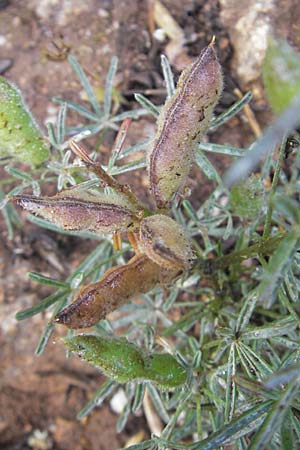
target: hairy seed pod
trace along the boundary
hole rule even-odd
[[[171,390],[185,383],[187,377],[187,373],[185,369],[180,365],[172,355],[168,354],[154,353],[145,358],[145,373],[147,374],[147,378],[155,384],[161,389],[166,390]]]
[[[190,240],[187,237],[183,228],[176,222],[168,216],[157,214],[145,218],[141,221],[140,228],[140,233],[139,248],[141,252],[145,254],[156,263],[161,266],[170,269],[186,270],[190,268],[191,262],[193,258],[193,254]]]
[[[153,289],[157,284],[168,283],[178,274],[178,270],[169,270],[163,269],[144,255],[134,256],[126,265],[114,267],[105,272],[100,281],[81,288],[75,297],[73,303],[65,308],[56,316],[55,321],[65,325],[69,328],[74,329],[89,327],[95,324],[100,320],[105,318],[107,314],[129,301],[133,296],[147,292]]]
[[[68,349],[79,354],[83,359],[99,369],[108,377],[120,383],[130,382],[136,380],[151,381],[161,389],[166,390],[171,390],[185,383],[187,376],[187,372],[176,360],[172,355],[168,354],[154,353],[150,354],[143,352],[141,348],[124,338],[88,335],[77,335],[63,340]]]
[[[184,187],[194,159],[194,152],[196,143],[199,138],[208,128],[214,108],[221,93],[223,85],[221,68],[216,56],[212,43],[204,49],[194,63],[181,74],[174,96],[166,102],[160,114],[158,122],[158,129],[153,148],[149,154],[148,165],[151,191],[158,208],[164,208],[168,207],[175,193],[179,191]]]
[[[52,197],[37,197],[29,195],[18,195],[14,197],[14,200],[25,209],[38,215],[67,230],[76,231],[89,231],[101,233],[109,233],[127,231],[134,231],[138,226],[139,218],[135,215],[136,211],[132,205],[120,196],[99,194],[95,195],[85,192],[70,189],[62,192]]]
[[[104,337],[89,335],[79,335],[63,339],[63,340],[68,349],[79,354],[79,356],[99,369],[108,377],[122,383],[129,382],[138,378],[143,378],[144,372],[144,361],[140,349],[134,344],[128,342],[126,338]]]
[[[24,163],[24,162],[33,166],[38,166],[49,158],[49,147],[41,132],[27,108],[18,89],[7,81],[4,77],[0,77],[0,156],[10,156]]]

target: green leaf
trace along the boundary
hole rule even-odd
[[[251,148],[251,150],[246,152],[245,156],[236,161],[226,173],[224,179],[224,184],[228,187],[236,183],[245,178],[257,167],[261,160],[261,159],[266,157],[275,151],[286,135],[294,130],[300,123],[300,101],[294,103],[278,117],[270,127],[268,127],[261,137],[255,142]]]
[[[65,296],[58,302],[55,305],[51,318],[43,332],[40,338],[37,346],[35,350],[35,354],[38,356],[42,354],[50,338],[55,327],[53,320],[58,312],[64,307],[67,301],[67,297]]]
[[[101,117],[102,113],[101,109],[93,89],[89,81],[82,68],[78,62],[74,57],[70,55],[68,59],[73,69],[77,75],[85,91],[94,110],[97,115],[97,116]]]
[[[83,418],[89,414],[94,408],[100,406],[107,397],[112,393],[116,386],[115,382],[110,380],[106,380],[96,392],[93,396],[91,400],[81,409],[77,415],[77,419],[79,420]]]
[[[26,106],[21,95],[20,91],[3,77],[0,77],[0,156],[11,156],[19,161],[33,166],[37,166],[49,159],[49,146]]]
[[[35,272],[29,272],[28,275],[29,278],[41,284],[60,288],[69,289],[69,287],[68,283],[62,282],[43,275],[39,273]]]
[[[228,360],[227,372],[226,391],[226,399],[224,417],[225,415],[225,422],[230,422],[232,419],[234,414],[236,399],[236,382],[235,384],[236,366],[235,343],[233,343],[230,348]]]
[[[64,290],[60,290],[53,294],[40,301],[37,305],[16,313],[16,320],[23,320],[33,316],[43,311],[51,306],[58,301],[69,292],[66,289]]]
[[[251,101],[252,97],[252,93],[248,91],[241,99],[236,102],[227,110],[223,113],[212,120],[210,126],[209,131],[212,131],[218,128],[229,120],[241,111],[244,107],[247,104]]]
[[[161,55],[161,64],[163,72],[164,79],[166,84],[167,93],[167,97],[168,99],[172,97],[174,95],[175,91],[175,87],[173,74],[171,69],[170,64],[166,56],[165,55]]]
[[[271,338],[275,336],[285,335],[294,330],[297,326],[297,322],[293,318],[289,317],[285,319],[277,321],[274,321],[270,324],[265,326],[253,328],[242,333],[242,338],[251,340],[262,339],[267,339]]]
[[[222,185],[222,181],[217,171],[213,165],[200,149],[199,147],[196,152],[195,159],[196,163],[200,169],[201,170],[202,170],[209,180],[215,181],[220,185]]]
[[[266,418],[254,436],[249,447],[249,450],[260,450],[263,448],[268,448],[268,445],[274,435],[274,430],[278,429],[282,423],[287,409],[299,391],[299,380],[297,379],[292,381],[282,393],[277,401],[273,405]]]
[[[298,235],[296,232],[292,232],[284,238],[279,244],[276,250],[273,254],[264,270],[261,282],[258,288],[258,296],[261,302],[269,306],[272,304],[275,293],[281,282],[288,268],[292,262],[292,258],[298,247]]]
[[[208,153],[222,154],[234,157],[240,157],[245,156],[245,155],[248,150],[249,149],[245,149],[233,147],[229,145],[223,145],[212,143],[206,143],[202,142],[197,145],[199,149]]]
[[[111,61],[110,65],[105,84],[104,106],[104,114],[109,117],[111,106],[112,100],[113,80],[117,70],[118,63],[118,59],[117,57],[113,57]]]
[[[157,447],[153,441],[154,440],[150,439],[141,443],[132,445],[133,446],[127,446],[123,448],[119,449],[122,450],[151,450]]]
[[[257,301],[258,300],[256,291],[251,291],[244,300],[243,303],[242,307],[236,322],[236,333],[239,333],[244,330],[247,326],[249,322],[256,305]]]
[[[132,406],[132,411],[133,413],[137,413],[142,406],[145,392],[145,384],[143,383],[137,383],[136,385],[133,403]]]
[[[263,66],[263,79],[268,99],[273,109],[276,113],[280,113],[289,106],[292,101],[297,97],[300,99],[300,54],[293,50],[286,41],[270,39],[270,40]]]
[[[162,420],[167,424],[169,422],[170,418],[170,417],[163,402],[159,393],[155,387],[150,383],[148,383],[147,386],[147,390],[154,406]]]
[[[272,374],[264,383],[266,389],[273,389],[282,387],[282,385],[287,384],[296,379],[299,379],[300,373],[300,365],[299,363],[297,364],[293,364],[279,371]]]
[[[77,104],[66,99],[63,99],[55,97],[51,99],[54,103],[65,104],[67,105],[69,109],[71,109],[75,111],[80,115],[95,122],[99,120],[98,116],[80,105]]]
[[[118,433],[122,432],[125,427],[129,417],[131,411],[130,407],[130,403],[127,403],[127,404],[122,412],[119,416],[116,426],[116,432]]]
[[[192,450],[212,450],[224,444],[224,443],[228,444],[236,441],[237,438],[249,433],[259,425],[272,405],[272,401],[267,401],[255,406],[244,413],[211,435],[203,441],[194,443],[190,448]]]
[[[274,210],[276,209],[279,213],[283,215],[292,223],[300,224],[300,220],[299,203],[295,200],[287,196],[287,195],[278,194],[273,197],[272,202],[272,206]]]
[[[151,101],[141,94],[138,94],[138,93],[134,95],[137,102],[147,111],[155,117],[157,118],[159,115],[159,111],[158,109]]]

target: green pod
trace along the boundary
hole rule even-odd
[[[157,385],[160,389],[167,390],[172,390],[185,383],[187,376],[187,372],[176,360],[172,355],[155,353],[151,354],[145,353],[137,346],[124,338],[110,337],[102,337],[91,335],[77,335],[63,340],[67,348],[76,353],[86,361],[100,369],[106,376],[120,383],[130,382],[135,380],[150,381]]]
[[[196,144],[200,137],[207,129],[210,123],[213,111],[221,93],[223,85],[221,68],[212,43],[204,49],[194,63],[181,74],[174,96],[165,103],[158,120],[158,129],[153,147],[149,154],[148,167],[151,191],[158,208],[164,208],[169,207],[175,193],[182,190],[186,183],[189,172],[194,161],[194,152]]]
[[[92,335],[78,335],[70,338],[65,338],[64,342],[68,349],[79,354],[80,357],[100,369],[108,377],[122,383],[128,382],[138,378],[144,378],[144,362],[139,348],[132,343],[130,343],[124,338],[97,337]]]
[[[158,284],[169,283],[178,274],[178,270],[169,270],[163,269],[151,260],[145,255],[134,256],[126,265],[114,267],[106,271],[102,278],[98,282],[82,287],[77,294],[73,302],[56,315],[55,321],[72,329],[91,327],[100,320],[105,318],[107,314],[116,309],[136,295],[149,292]]]
[[[38,166],[49,158],[49,147],[46,141],[23,101],[21,94],[17,88],[7,81],[4,77],[0,77],[0,156],[10,156],[20,161],[34,166]]]
[[[191,242],[186,235],[184,230],[179,224],[169,217],[161,214],[156,214],[143,219],[140,224],[140,234],[139,247],[141,252],[144,253],[157,264],[163,267],[170,269],[186,270],[190,268],[193,257]]]
[[[146,359],[145,364],[145,371],[147,374],[147,378],[155,384],[161,389],[166,390],[171,390],[185,383],[187,379],[187,373],[185,369],[179,364],[173,356],[169,354],[153,353]]]
[[[90,231],[100,233],[109,233],[127,231],[134,231],[138,226],[139,219],[134,208],[128,201],[117,195],[107,195],[101,194],[93,195],[89,193],[70,189],[51,197],[37,197],[24,194],[13,197],[14,201],[28,211],[35,213],[66,230],[75,231]]]
[[[297,97],[300,98],[300,54],[295,51],[286,41],[270,39],[269,45],[266,54],[262,69],[264,85],[269,102],[276,113],[280,113],[289,106],[292,101]]]

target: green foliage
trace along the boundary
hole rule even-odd
[[[32,166],[37,166],[49,159],[49,146],[25,105],[20,92],[17,88],[7,81],[4,77],[0,77],[0,139],[1,143],[0,152],[0,156],[11,156],[17,160],[31,165]]]
[[[142,381],[149,380],[163,389],[173,389],[181,385],[186,381],[187,375],[185,369],[180,366],[174,357],[168,354],[157,354],[159,353],[146,354],[134,344],[129,342],[123,338],[87,335],[77,335],[63,340],[68,349],[79,354],[84,359],[100,369],[108,377],[121,383],[129,382],[138,379]]]
[[[153,449],[205,449],[230,448],[234,450],[269,448],[273,450],[300,448],[300,397],[299,393],[300,339],[299,277],[300,273],[299,216],[299,152],[289,156],[288,166],[283,163],[287,135],[299,125],[299,106],[292,106],[267,129],[261,138],[245,149],[200,142],[195,150],[195,164],[207,176],[212,188],[209,197],[197,208],[189,199],[173,201],[170,213],[193,243],[195,259],[191,268],[166,287],[157,286],[151,291],[139,296],[139,302],[129,302],[119,308],[117,315],[109,316],[93,325],[93,336],[68,334],[65,341],[67,347],[101,369],[108,377],[78,414],[80,419],[97,408],[123,384],[128,402],[118,422],[118,432],[124,427],[130,414],[138,414],[147,393],[164,425],[161,435],[131,446],[130,450]],[[2,191],[14,181],[15,185],[2,199],[3,209],[10,231],[19,223],[12,205],[5,202],[9,196],[22,194],[23,189],[30,189],[36,197],[43,183],[55,183],[59,190],[73,186],[80,191],[96,194],[100,192],[98,174],[88,176],[69,151],[68,133],[78,133],[75,137],[76,142],[107,128],[116,128],[116,124],[131,113],[111,114],[111,78],[117,67],[113,59],[107,80],[104,105],[99,105],[85,74],[73,57],[70,61],[86,90],[90,106],[83,106],[62,100],[57,126],[49,125],[49,139],[55,151],[46,166],[25,173],[14,167],[7,168],[9,178],[0,182]],[[54,231],[82,238],[93,238],[97,246],[65,280],[52,279],[36,272],[28,274],[35,282],[53,287],[52,294],[27,310],[17,313],[17,319],[22,320],[49,309],[52,317],[46,326],[37,346],[36,354],[43,352],[57,324],[53,320],[72,300],[82,284],[97,282],[112,265],[125,265],[131,248],[126,241],[117,252],[113,250],[110,238],[91,231],[69,231],[44,219],[28,216],[33,223]],[[105,169],[110,176],[146,167],[146,157],[123,165],[123,158],[149,148],[149,142],[142,142],[113,153]],[[212,118],[209,129],[214,130],[239,111],[252,98],[250,93],[219,116]],[[211,153],[230,155],[235,161],[223,181],[209,158]],[[66,128],[65,121],[69,107],[84,117],[89,124]],[[143,107],[136,115],[148,112],[157,117],[159,109],[141,95],[136,97]],[[273,108],[278,112],[285,106],[275,84],[270,82]],[[169,97],[174,91],[173,79],[167,60],[162,59]],[[272,44],[270,52],[284,58],[284,52]],[[283,62],[283,67],[297,67],[296,63]],[[267,72],[272,73],[271,60],[268,55]],[[260,177],[249,175],[255,167]],[[291,101],[293,90],[289,88],[286,94]],[[298,75],[294,72],[293,78],[298,84]],[[239,182],[229,193],[228,187]],[[162,251],[162,246],[158,245],[155,250]]]
[[[289,106],[291,102],[297,98],[300,100],[300,54],[293,50],[286,41],[270,39],[270,40],[263,67],[263,76],[265,87],[269,102],[276,113],[280,113]]]

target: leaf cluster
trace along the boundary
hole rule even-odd
[[[109,339],[121,332],[129,341],[134,342],[148,354],[162,348],[171,354],[188,375],[184,384],[170,392],[160,388],[149,379],[141,380],[133,377],[123,385],[128,401],[118,421],[117,432],[124,428],[130,415],[141,410],[146,391],[164,425],[160,436],[153,436],[145,442],[131,446],[131,450],[154,449],[213,449],[228,446],[233,449],[291,449],[300,447],[300,350],[300,333],[299,283],[300,265],[299,163],[300,153],[296,151],[291,157],[291,164],[283,164],[288,136],[299,125],[300,107],[295,102],[267,129],[263,136],[246,149],[200,142],[196,150],[196,164],[212,184],[212,193],[198,209],[187,199],[173,203],[172,215],[192,239],[197,257],[195,266],[165,292],[161,287],[142,295],[138,304],[130,303],[120,307],[118,318],[102,320],[94,326],[93,333],[100,338]],[[89,81],[76,60],[70,56],[70,62],[86,91],[91,109],[60,99],[55,99],[61,106],[56,127],[49,125],[49,138],[53,151],[47,165],[25,173],[9,165],[6,169],[10,177],[22,181],[7,194],[12,196],[30,187],[37,194],[42,183],[56,182],[59,190],[68,185],[77,185],[85,189],[93,189],[99,181],[94,178],[84,179],[79,161],[71,162],[66,137],[75,133],[75,140],[80,140],[109,128],[116,129],[116,124],[125,117],[136,117],[147,112],[157,117],[159,109],[138,93],[135,97],[143,109],[111,116],[112,79],[116,71],[116,59],[112,60],[106,83],[104,105],[99,105]],[[29,221],[48,229],[98,241],[95,249],[66,280],[56,280],[37,273],[28,274],[35,282],[52,286],[55,292],[27,310],[17,313],[17,320],[25,319],[51,308],[53,318],[69,303],[74,293],[85,280],[97,281],[105,271],[115,263],[122,264],[131,246],[124,242],[120,251],[113,251],[111,239],[94,233],[65,231],[42,219],[29,215]],[[106,168],[110,176],[145,167],[145,158],[122,165],[123,158],[148,147],[150,143],[139,143],[118,153],[112,154]],[[119,386],[117,379],[107,379],[78,414],[81,419],[101,405]],[[241,111],[251,99],[249,92],[224,113],[212,119],[210,133]],[[230,155],[234,161],[224,180],[209,159],[211,153]],[[72,109],[89,121],[88,125],[67,128],[65,124],[67,109]],[[12,236],[14,223],[20,223],[12,206],[3,201],[3,212]],[[39,342],[35,353],[42,354],[56,325],[49,321]],[[162,63],[169,97],[174,91],[173,77],[167,61],[164,57]],[[274,51],[274,44],[268,56],[265,70],[268,74],[274,59],[284,58],[284,52],[279,47],[279,55]],[[245,175],[261,165],[256,175],[245,182]],[[275,92],[273,76],[266,90]],[[289,50],[287,67],[292,56]],[[69,331],[67,339],[72,338],[73,332]]]

